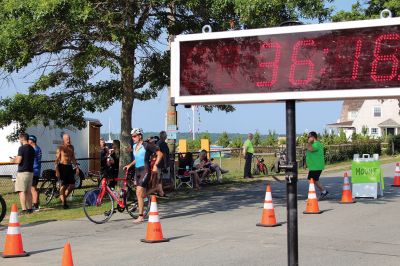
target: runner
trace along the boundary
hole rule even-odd
[[[37,144],[37,140],[36,136],[30,134],[28,143],[34,148],[35,152],[34,162],[33,167],[33,178],[31,191],[32,195],[32,207],[33,211],[39,211],[39,203],[40,205],[39,199],[39,195],[37,187],[38,184],[41,171],[41,163],[42,153],[41,149]]]
[[[149,180],[151,171],[158,172],[158,166],[162,158],[162,153],[157,146],[143,141],[143,130],[140,128],[134,128],[131,132],[132,138],[134,143],[133,148],[133,161],[129,164],[122,168],[126,171],[133,166],[135,166],[135,181],[137,186],[136,189],[136,193],[138,201],[139,217],[133,221],[135,223],[140,223],[144,221],[143,213],[144,207],[144,199],[146,195],[146,189],[148,185]],[[150,162],[151,157],[154,153],[157,155],[154,165],[151,170]]]
[[[64,133],[63,136],[63,144],[57,149],[55,162],[56,168],[56,176],[60,179],[61,183],[60,194],[60,198],[64,209],[68,209],[69,207],[67,204],[66,200],[75,187],[75,179],[74,174],[73,163],[76,167],[76,174],[79,175],[79,168],[75,157],[74,148],[71,144],[70,137],[68,134]]]

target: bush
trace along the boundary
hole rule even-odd
[[[354,142],[350,144],[334,145],[329,145],[325,146],[325,160],[327,164],[344,161],[352,160],[354,154],[377,154],[381,155],[382,151],[381,150],[381,141],[373,141],[371,140],[367,142],[366,141],[360,142]]]

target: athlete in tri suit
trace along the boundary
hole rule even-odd
[[[146,190],[150,177],[151,172],[158,172],[158,166],[162,158],[163,154],[156,145],[143,141],[143,130],[140,128],[136,128],[131,131],[132,138],[134,143],[133,148],[133,161],[129,164],[123,167],[124,171],[128,171],[130,167],[135,166],[135,180],[137,185],[136,192],[137,197],[138,201],[139,217],[133,221],[135,223],[140,223],[144,221],[143,213],[144,211],[144,198],[146,194]],[[155,154],[157,156],[153,166],[150,165],[151,157]]]
[[[66,132],[63,136],[63,144],[57,149],[55,162],[56,166],[56,175],[61,182],[60,194],[60,198],[64,209],[70,208],[69,207],[66,202],[67,197],[68,197],[75,187],[75,181],[73,164],[76,168],[76,175],[79,175],[79,168],[75,157],[74,148],[70,140],[70,136]]]

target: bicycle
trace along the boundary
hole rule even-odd
[[[128,173],[127,171],[124,178],[116,178],[108,179],[104,177],[102,178],[100,187],[87,191],[84,196],[83,203],[83,209],[86,216],[92,223],[101,224],[107,222],[115,212],[114,202],[117,202],[116,209],[122,213],[125,209],[130,216],[136,219],[140,215],[136,212],[138,208],[138,203],[135,190],[133,189],[132,180],[128,177]],[[122,186],[120,191],[112,190],[108,185],[107,181],[122,181]],[[147,217],[150,207],[150,196],[148,195],[144,200],[144,211],[143,216]]]
[[[264,164],[264,159],[255,155],[254,158],[256,162],[255,162],[253,170],[253,174],[255,175],[259,175],[261,173],[265,175],[268,175],[268,169],[265,163]]]
[[[54,198],[55,198],[59,197],[60,193],[59,194],[60,185],[57,178],[54,170],[50,169],[47,169],[42,172],[42,178],[39,180],[43,181],[38,189],[39,196],[40,198],[40,202],[47,206],[52,200]],[[75,175],[75,188],[80,188],[82,184],[82,176],[83,174],[81,170],[79,174],[80,175]],[[71,195],[73,195],[74,191],[72,191]]]
[[[0,221],[1,223],[4,218],[6,214],[6,203],[3,197],[0,194]]]

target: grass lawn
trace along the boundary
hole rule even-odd
[[[223,175],[224,184],[220,185],[214,184],[208,185],[204,187],[199,191],[194,191],[191,189],[181,189],[168,193],[170,199],[164,200],[160,200],[165,202],[179,200],[197,197],[211,192],[220,191],[225,191],[236,188],[239,183],[263,182],[266,180],[274,181],[274,177],[257,176],[253,179],[243,179],[244,158],[224,158],[220,161],[217,157],[214,162],[222,165],[222,168],[228,169],[229,173]],[[85,180],[83,184],[83,188],[76,190],[69,204],[71,208],[67,210],[62,209],[59,198],[53,199],[49,206],[42,206],[39,212],[28,215],[19,216],[21,224],[26,224],[47,221],[73,219],[85,217],[82,206],[84,192],[92,188],[94,184],[91,180]],[[4,182],[1,183],[0,192],[6,200],[8,209],[6,218],[1,222],[4,226],[8,221],[8,216],[12,202],[19,204],[18,196],[14,193],[11,193],[12,189],[11,180],[7,186],[3,186]],[[327,165],[325,172],[348,171],[351,167],[351,161],[348,161]],[[391,156],[382,156],[380,159],[382,163],[391,163],[400,161],[400,156],[393,157]],[[274,157],[264,157],[269,170],[272,165]],[[308,170],[299,168],[299,178],[305,178]],[[276,174],[277,179],[284,182],[284,173]]]

